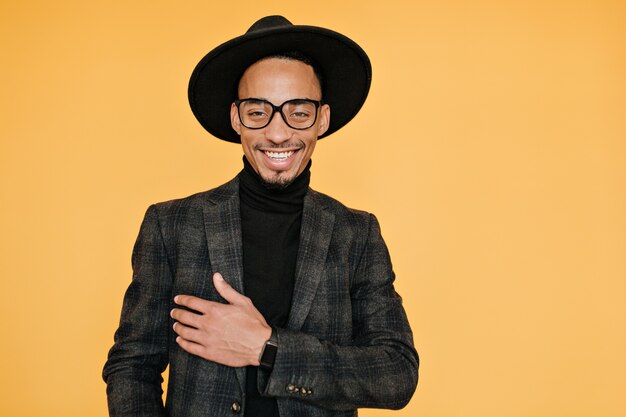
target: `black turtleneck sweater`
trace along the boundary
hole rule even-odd
[[[239,173],[240,191],[240,201],[243,247],[244,291],[269,324],[273,327],[282,327],[286,325],[291,306],[304,198],[308,190],[310,179],[310,161],[305,169],[290,185],[283,189],[271,189],[265,186],[261,179],[244,156],[244,169]],[[257,367],[249,366],[247,372],[245,415],[251,417],[279,417],[276,400],[272,398],[262,397],[257,388]]]

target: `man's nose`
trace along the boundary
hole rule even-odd
[[[275,112],[270,123],[266,126],[265,131],[265,135],[267,139],[275,143],[279,143],[283,142],[287,140],[291,137],[292,130],[285,122],[282,116],[279,112]]]

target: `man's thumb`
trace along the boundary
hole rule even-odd
[[[215,287],[217,291],[228,303],[232,304],[236,304],[243,296],[240,294],[227,283],[219,272],[218,272],[213,275],[213,282]]]

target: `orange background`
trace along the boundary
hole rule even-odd
[[[362,416],[492,417],[509,416],[626,416],[626,5],[621,1],[362,1],[260,2],[68,1],[4,1],[0,3],[1,88],[0,101],[0,271],[1,275],[0,416],[101,417],[106,415],[105,385],[99,377],[119,316],[123,293],[130,280],[130,252],[147,205],[211,188],[233,177],[241,169],[240,147],[210,138],[193,118],[186,99],[187,80],[196,63],[212,47],[243,32],[260,16],[280,12],[296,23],[330,27],[357,40],[370,55],[375,69],[370,97],[362,111],[348,127],[320,142],[314,157],[312,185],[351,206],[374,212],[379,217],[398,277],[397,286],[404,299],[422,361],[420,386],[408,407],[399,412],[364,410]]]

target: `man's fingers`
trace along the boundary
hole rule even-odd
[[[170,316],[179,322],[191,327],[198,328],[200,324],[199,317],[202,317],[199,315],[191,312],[180,308],[175,309],[171,310]]]
[[[175,322],[173,326],[174,331],[185,340],[192,341],[198,343],[200,342],[200,338],[201,334],[197,329],[190,327],[184,325],[179,322]]]
[[[181,348],[190,353],[198,356],[202,356],[203,350],[203,346],[197,343],[192,342],[187,340],[180,336],[176,337],[176,341],[179,345]]]
[[[215,287],[217,291],[228,303],[233,304],[240,304],[243,302],[248,302],[249,299],[239,293],[228,284],[224,279],[220,273],[215,273],[213,276],[213,282]]]
[[[173,299],[176,304],[184,306],[192,310],[199,311],[197,312],[205,313],[209,307],[212,302],[194,296],[188,295],[178,295]]]

